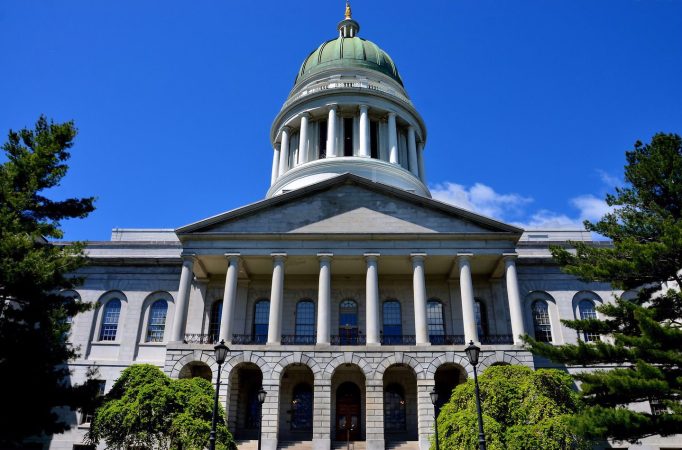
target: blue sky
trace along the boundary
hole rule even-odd
[[[113,227],[153,227],[174,228],[263,198],[269,184],[271,151],[268,135],[271,122],[286,98],[303,58],[323,41],[334,37],[345,6],[342,0],[254,1],[134,1],[4,0],[0,6],[0,51],[4,55],[0,79],[0,132],[32,125],[41,112],[57,121],[74,120],[80,132],[72,152],[71,171],[52,197],[96,195],[98,209],[88,219],[65,222],[66,240],[107,240]],[[423,1],[353,0],[353,16],[361,25],[360,35],[377,43],[394,58],[412,100],[425,119],[429,134],[425,152],[426,170],[431,190],[437,197],[515,224],[540,227],[568,227],[604,212],[603,196],[621,179],[625,153],[637,139],[647,141],[657,131],[682,133],[682,0]]]

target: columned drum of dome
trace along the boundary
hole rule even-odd
[[[339,37],[324,42],[308,55],[302,64],[288,98],[273,123],[271,133],[273,156],[271,184],[267,198],[307,186],[346,173],[350,173],[430,198],[425,178],[422,155],[426,141],[426,127],[404,88],[402,79],[392,58],[376,44],[358,36],[360,26],[351,16],[350,7],[346,7],[346,18],[337,25]]]

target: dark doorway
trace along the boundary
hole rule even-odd
[[[355,384],[351,382],[345,382],[338,387],[336,397],[336,441],[343,441],[349,439],[354,441],[359,439],[361,435],[360,431],[361,425],[360,421],[361,415],[361,392],[359,387]]]

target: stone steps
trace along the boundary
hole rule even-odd
[[[240,450],[257,450],[258,445],[258,441],[256,440],[238,440],[237,442],[236,440],[237,449]]]
[[[366,443],[363,441],[350,441],[350,450],[366,450]],[[331,447],[332,450],[347,450],[347,445],[345,441],[333,441]]]
[[[312,450],[313,448],[312,441],[283,441],[278,443],[278,450]]]
[[[386,443],[386,450],[419,450],[419,441],[394,441]]]

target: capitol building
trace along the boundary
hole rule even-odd
[[[83,381],[89,368],[97,367],[103,393],[109,390],[124,368],[137,363],[155,364],[172,378],[201,377],[215,381],[217,372],[213,346],[223,339],[230,350],[222,369],[219,399],[226,412],[228,427],[243,449],[254,448],[258,433],[258,392],[262,387],[267,393],[263,406],[262,443],[264,450],[286,448],[328,450],[354,440],[356,449],[429,449],[434,423],[434,407],[428,394],[435,388],[444,402],[453,388],[474,374],[463,350],[470,340],[481,346],[480,370],[493,365],[516,364],[539,368],[551,364],[526,352],[519,337],[525,334],[556,344],[577,342],[578,334],[562,325],[560,319],[596,317],[595,307],[614,298],[610,285],[582,282],[562,272],[551,258],[548,245],[592,239],[587,231],[528,231],[430,198],[424,161],[429,151],[427,129],[402,80],[395,61],[375,43],[361,37],[361,29],[347,7],[345,19],[338,23],[335,37],[322,43],[304,58],[294,84],[270,128],[272,151],[271,182],[263,200],[174,229],[114,229],[110,241],[87,243],[88,265],[79,271],[85,282],[71,294],[97,306],[73,319],[71,341],[80,348],[80,359],[70,362],[74,383]],[[92,417],[87,411],[64,412],[73,429],[50,438],[49,449],[86,449],[83,439]],[[629,448],[655,449],[672,447],[660,439]]]

